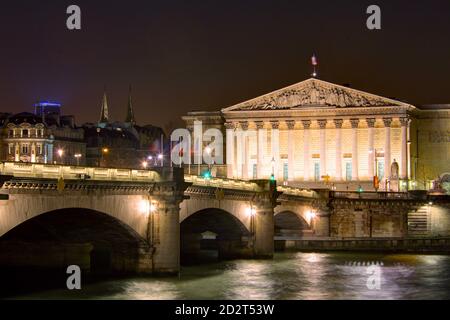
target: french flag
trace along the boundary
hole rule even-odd
[[[314,66],[318,65],[318,61],[316,56],[315,55],[314,53],[313,56],[311,58],[311,62],[313,66]]]

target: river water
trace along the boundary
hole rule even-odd
[[[331,253],[277,253],[273,260],[239,260],[184,267],[179,278],[175,277],[160,278],[136,277],[103,282],[83,286],[80,291],[54,290],[18,296],[14,298],[46,299],[50,298],[65,299],[450,299],[450,256],[440,255],[380,254]]]

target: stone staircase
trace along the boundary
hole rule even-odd
[[[416,211],[408,213],[408,236],[413,237],[417,237],[428,236],[430,231],[430,226],[428,218],[428,210],[427,206],[423,206]]]

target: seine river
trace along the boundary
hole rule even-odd
[[[50,298],[65,299],[450,299],[450,256],[439,255],[375,254],[331,253],[277,253],[274,259],[261,261],[251,260],[241,260],[215,263],[198,266],[183,267],[179,278],[157,278],[139,277],[108,281],[83,286],[80,291],[55,290],[23,295],[15,298],[46,299]],[[368,268],[370,264],[377,266]]]

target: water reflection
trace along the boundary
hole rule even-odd
[[[37,299],[53,298],[68,299],[450,299],[450,256],[430,255],[395,255],[340,253],[284,253],[276,255],[274,260],[242,260],[187,267],[183,268],[179,278],[155,278],[143,277],[117,280],[87,285],[80,291],[56,290],[18,297]],[[367,284],[371,274],[369,270],[370,264],[378,267],[380,278],[380,289],[370,289]]]

